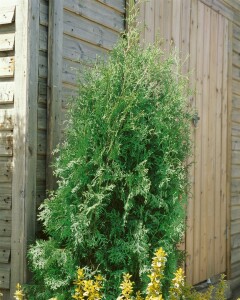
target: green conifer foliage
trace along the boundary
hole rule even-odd
[[[59,179],[57,190],[51,194],[41,207],[40,216],[49,239],[37,241],[29,251],[30,264],[34,274],[34,283],[30,289],[31,293],[30,299],[48,299],[54,296],[60,299],[71,299],[72,284],[77,267],[85,267],[89,270],[97,270],[106,277],[105,290],[106,299],[116,299],[120,292],[119,288],[123,272],[131,273],[137,289],[144,290],[151,264],[151,258],[156,248],[163,247],[168,254],[165,276],[170,280],[169,275],[175,270],[179,256],[176,246],[181,240],[184,234],[185,210],[188,186],[186,162],[190,152],[190,114],[187,107],[188,91],[186,79],[180,75],[178,60],[172,55],[165,60],[158,42],[149,46],[139,44],[139,33],[130,26],[129,32],[124,35],[111,53],[106,63],[99,62],[90,69],[85,71],[79,84],[79,92],[71,106],[64,144],[58,150],[58,157],[55,163],[56,175]]]

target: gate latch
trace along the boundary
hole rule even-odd
[[[198,112],[195,112],[192,118],[192,122],[195,128],[196,127],[197,127],[198,122],[200,119],[199,114],[198,116]]]

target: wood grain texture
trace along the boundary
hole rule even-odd
[[[122,31],[124,28],[123,18],[123,14],[116,11],[109,7],[104,5],[98,1],[92,0],[85,1],[73,0],[64,0],[64,8],[76,14],[86,18],[92,21],[93,22],[103,25],[117,32]]]

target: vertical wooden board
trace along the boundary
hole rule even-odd
[[[0,78],[4,78],[4,77],[8,78],[9,77],[13,77],[14,75],[14,58],[13,56],[11,57],[0,57]]]
[[[214,230],[215,226],[215,163],[215,149],[216,129],[215,125],[216,109],[216,105],[217,69],[216,70],[217,62],[217,43],[218,21],[218,14],[211,10],[211,24],[210,35],[211,39],[210,58],[210,94],[208,112],[208,166],[207,183],[208,207],[207,213],[208,223],[208,234],[207,247],[208,251],[207,272],[207,277],[209,278],[215,275],[214,272],[214,264],[215,258],[214,256],[215,252],[214,248],[215,234]]]
[[[218,31],[217,54],[216,52],[217,57],[216,74],[217,72],[216,85],[216,102],[215,125],[216,130],[215,135],[215,193],[214,197],[215,201],[215,215],[214,236],[215,240],[214,247],[215,255],[214,253],[215,263],[214,270],[214,274],[221,274],[220,262],[223,261],[223,257],[221,257],[220,248],[225,246],[226,242],[223,241],[221,237],[221,223],[225,222],[226,218],[221,218],[222,214],[221,208],[221,202],[222,190],[225,184],[222,180],[222,175],[221,171],[224,166],[222,163],[222,125],[222,89],[223,81],[222,83],[223,75],[223,63],[224,29],[224,17],[218,14]],[[221,240],[224,243],[221,246]]]
[[[209,201],[206,187],[207,185],[208,163],[208,124],[208,108],[210,99],[209,94],[210,81],[209,80],[210,72],[209,68],[210,60],[210,46],[211,42],[210,37],[211,19],[210,8],[204,5],[204,18],[202,21],[203,23],[199,26],[203,26],[204,33],[203,50],[203,87],[202,110],[202,115],[200,119],[202,130],[202,141],[200,146],[202,154],[201,187],[201,221],[200,228],[201,226],[200,249],[200,281],[207,279],[207,258],[208,254],[207,247],[208,223],[207,214],[206,215],[208,202]]]
[[[227,175],[229,172],[230,164],[228,167],[228,150],[229,146],[228,144],[229,134],[230,126],[228,118],[228,102],[230,99],[228,101],[228,46],[229,48],[228,20],[224,19],[223,46],[223,63],[222,86],[222,142],[221,149],[222,147],[221,176],[221,184],[220,207],[221,214],[220,239],[220,272],[226,272],[228,268],[227,263],[227,258],[229,254],[227,248],[228,224],[227,211],[227,207],[230,203],[230,194],[228,194],[227,182],[228,180]]]
[[[189,284],[193,283],[194,254],[194,214],[195,192],[194,188],[195,184],[195,161],[196,163],[195,154],[195,141],[196,131],[193,126],[192,133],[192,137],[194,146],[192,158],[191,156],[190,161],[192,164],[189,175],[191,184],[191,190],[192,198],[191,196],[188,203],[187,214],[187,221],[186,244],[186,250],[187,254],[186,265],[186,278]],[[189,64],[190,80],[189,84],[191,89],[195,92],[196,86],[196,71],[197,49],[197,36],[198,4],[197,0],[192,0],[191,3],[190,28],[189,29],[190,38],[189,42],[190,52]],[[196,97],[194,93],[190,100],[190,104],[193,110],[195,109],[196,105]]]
[[[62,78],[63,70],[62,66],[63,62],[62,51],[60,50],[63,46],[63,0],[55,1],[49,2],[49,14],[48,55],[50,63],[48,69],[48,95],[47,120],[48,118],[47,131],[48,138],[47,142],[48,146],[47,153],[47,189],[52,190],[56,185],[56,179],[53,174],[52,165],[54,158],[52,153],[58,143],[59,143],[61,134],[60,128],[61,120],[61,112],[62,90]]]
[[[0,5],[0,25],[7,24],[9,24],[13,22],[14,20],[15,6],[4,6]]]
[[[181,0],[174,0],[172,4],[172,28],[171,39],[172,47],[175,48],[176,52],[179,55],[181,51],[181,13],[182,5]]]
[[[12,156],[13,146],[13,139],[12,132],[0,132],[0,156]]]
[[[153,43],[155,38],[154,13],[155,8],[154,5],[155,5],[154,0],[150,0],[145,3],[145,27],[146,25],[145,34],[145,42],[148,43]]]
[[[39,1],[32,1],[26,0],[24,1],[18,1],[16,16],[16,30],[15,56],[16,60],[15,81],[16,89],[14,105],[14,116],[16,116],[13,134],[14,143],[13,154],[13,162],[14,168],[12,184],[12,214],[11,247],[11,264],[12,268],[11,277],[11,291],[9,300],[13,298],[17,282],[23,283],[28,281],[27,260],[26,254],[29,242],[34,240],[35,223],[36,213],[35,215],[36,175],[37,113],[38,64],[39,42]]]
[[[200,282],[200,254],[201,244],[200,246],[201,228],[200,224],[201,218],[201,205],[200,207],[201,199],[201,169],[202,163],[201,152],[201,148],[199,142],[202,138],[202,127],[200,122],[196,129],[195,136],[195,173],[194,198],[194,261],[193,282],[196,283]],[[204,29],[202,25],[202,21],[204,18],[204,7],[202,3],[198,3],[198,17],[197,46],[196,77],[197,82],[196,95],[196,108],[201,120],[202,118],[202,97],[203,89],[202,82],[203,72],[203,49],[204,33]]]
[[[0,37],[0,51],[10,51],[14,49],[14,43],[15,37],[14,33],[9,33],[11,34],[1,34]]]
[[[155,37],[159,40],[161,40],[163,36],[163,31],[162,27],[163,19],[163,0],[155,0],[154,5],[154,19]]]
[[[172,4],[173,0],[165,0],[163,9],[164,9],[163,19],[163,23],[164,29],[163,27],[164,37],[164,41],[163,50],[167,51],[166,52],[166,56],[169,54],[170,50],[171,41],[172,23]]]
[[[190,30],[191,26],[190,22],[191,6],[191,0],[184,0],[183,2],[182,0],[181,17],[181,54],[180,52],[182,63],[182,72],[184,75],[189,73],[189,69],[190,51]]]
[[[14,82],[0,82],[0,104],[4,104],[13,103],[14,99]]]
[[[231,213],[230,209],[231,205],[230,199],[231,201],[232,184],[231,180],[232,180],[230,173],[231,172],[232,156],[232,149],[231,130],[232,122],[231,118],[232,108],[232,102],[234,98],[232,91],[232,55],[233,51],[232,42],[233,30],[232,23],[228,21],[228,38],[227,42],[228,44],[226,48],[227,54],[227,92],[227,116],[226,114],[227,122],[227,167],[226,182],[227,180],[226,189],[227,207],[226,221],[227,221],[226,235],[230,237],[231,230],[232,230],[231,217]],[[231,242],[229,237],[227,240],[227,245],[226,249],[227,253],[227,260],[226,262],[227,266],[227,274],[229,278],[231,274]]]

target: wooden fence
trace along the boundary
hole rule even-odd
[[[69,100],[77,91],[77,78],[82,66],[95,59],[96,55],[106,56],[116,42],[120,33],[124,28],[125,0],[10,0],[6,1],[0,0],[0,289],[4,291],[5,299],[10,299],[16,284],[26,282],[28,278],[26,259],[27,246],[40,232],[36,219],[36,209],[46,196],[46,188],[54,187],[54,180],[50,166],[53,158],[52,151],[63,136],[64,122]],[[139,19],[147,26],[143,29],[141,37],[150,43],[154,40],[156,35],[160,36],[163,49],[168,53],[173,47],[184,60],[188,57],[182,67],[183,74],[190,72],[190,85],[197,93],[188,101],[196,110],[196,127],[193,126],[194,154],[191,160],[195,162],[191,170],[192,187],[192,198],[189,202],[185,247],[188,253],[186,267],[188,281],[194,284],[223,272],[227,273],[233,287],[240,283],[240,4],[238,0],[149,0],[141,6]]]

